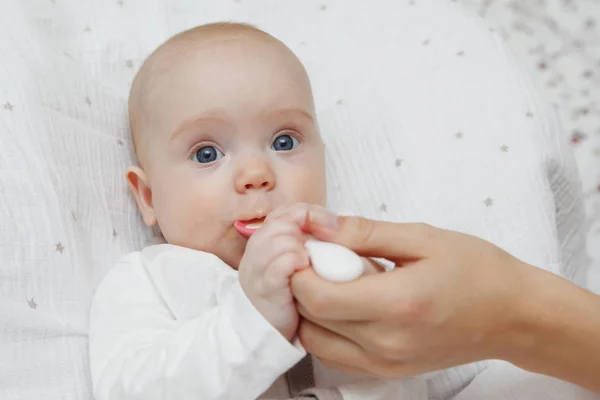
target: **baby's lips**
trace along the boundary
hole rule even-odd
[[[257,230],[258,229],[263,226],[264,222],[264,220],[256,220],[258,221],[244,222],[247,229]]]
[[[255,220],[245,221],[237,220],[234,222],[234,226],[237,231],[244,236],[248,237],[248,238],[262,226],[264,222],[264,218],[259,220]]]

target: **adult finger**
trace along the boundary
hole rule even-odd
[[[334,360],[339,365],[349,365],[353,367],[364,364],[367,360],[367,356],[360,346],[348,339],[328,330],[305,319],[300,325],[298,332],[298,336],[303,346],[307,352],[325,360]]]
[[[361,376],[374,377],[373,373],[365,369],[363,369],[358,366],[351,366],[347,365],[331,360],[326,359],[321,357],[317,357],[320,362],[328,368],[340,371],[356,376]]]
[[[366,275],[350,282],[335,283],[324,280],[317,275],[311,267],[293,275],[291,282],[292,292],[297,301],[311,314],[321,319],[358,321],[379,319],[383,313],[390,313],[389,304],[401,303],[397,306],[402,307],[402,299],[405,293],[402,267],[391,272]]]
[[[354,321],[321,319],[311,313],[301,305],[298,305],[298,311],[303,318],[334,333],[344,337],[356,343],[364,349],[368,354],[375,355],[383,359],[392,359],[396,361],[407,360],[410,358],[408,352],[410,350],[408,346],[411,329],[409,317],[406,320],[406,327],[396,324],[392,326],[387,325],[378,320],[370,321]]]
[[[306,320],[301,323],[298,335],[301,342],[305,349],[311,354],[331,365],[335,365],[339,369],[360,375],[375,376],[382,378],[393,378],[401,376],[407,376],[405,369],[407,370],[406,366],[401,362],[395,361],[391,363],[387,360],[374,358],[367,353],[361,346],[350,340],[309,321]]]
[[[308,232],[312,234],[319,239],[340,244],[354,251],[363,256],[378,257],[388,259],[397,263],[424,258],[428,256],[429,247],[440,230],[424,224],[416,223],[394,223],[374,220],[356,216],[344,216],[338,217],[339,223],[336,228],[321,223],[309,212],[308,217]]]
[[[349,320],[340,320],[322,319],[316,316],[306,309],[302,304],[298,304],[298,312],[305,320],[310,322],[329,331],[344,337],[362,346],[363,333],[367,325],[373,324],[373,321],[365,321],[361,320],[357,321]]]

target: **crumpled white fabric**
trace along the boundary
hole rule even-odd
[[[99,287],[93,299],[90,323],[90,354],[92,378],[96,400],[139,399],[149,400],[162,398],[221,400],[234,399],[256,400],[282,375],[304,357],[306,351],[298,344],[294,345],[288,341],[263,318],[246,297],[237,278],[237,272],[211,254],[165,244],[149,247],[121,258]]]
[[[90,321],[90,355],[93,389],[96,400],[157,399],[222,400],[289,399],[283,375],[307,354],[297,341],[289,342],[265,320],[245,296],[237,278],[237,273],[214,255],[167,244],[148,247],[122,257],[99,286],[92,301]],[[370,381],[360,383],[353,377],[346,376],[351,383],[340,388],[345,399],[394,400],[398,399],[427,400],[426,380],[417,378],[386,382]],[[315,376],[329,388],[327,376]]]
[[[234,1],[148,0],[91,1],[4,0],[0,18],[0,277],[0,399],[91,399],[91,390],[87,342],[89,305],[94,289],[120,255],[143,248],[153,236],[143,227],[123,180],[123,171],[132,160],[126,117],[126,95],[135,70],[149,53],[169,35],[196,24],[223,19],[253,22],[286,42],[306,64],[313,81],[321,129],[328,146],[328,171],[331,207],[372,217],[398,221],[421,221],[478,235],[495,243],[528,262],[584,284],[587,262],[583,251],[581,194],[572,156],[552,110],[545,107],[518,70],[498,36],[477,19],[464,15],[449,1],[343,0],[284,2],[277,0]],[[529,400],[533,394],[550,398],[578,398],[573,389],[557,389],[543,378],[506,366],[511,372],[504,382],[515,387],[508,398]],[[494,361],[452,369],[429,383],[428,394],[431,399],[449,398],[479,380],[474,375],[498,364]]]

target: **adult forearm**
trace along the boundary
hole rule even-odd
[[[508,360],[521,367],[530,371],[555,377],[587,388],[600,394],[600,297],[557,276],[536,269],[531,271],[529,283],[530,291],[523,293],[520,310],[521,320],[519,328],[523,334],[519,336],[521,344],[507,356]]]

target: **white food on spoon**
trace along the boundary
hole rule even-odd
[[[348,282],[356,279],[364,273],[364,265],[362,259],[355,253],[349,249],[338,244],[328,242],[324,242],[313,239],[310,239],[304,244],[309,254],[313,268],[318,275],[324,279],[333,282]]]

